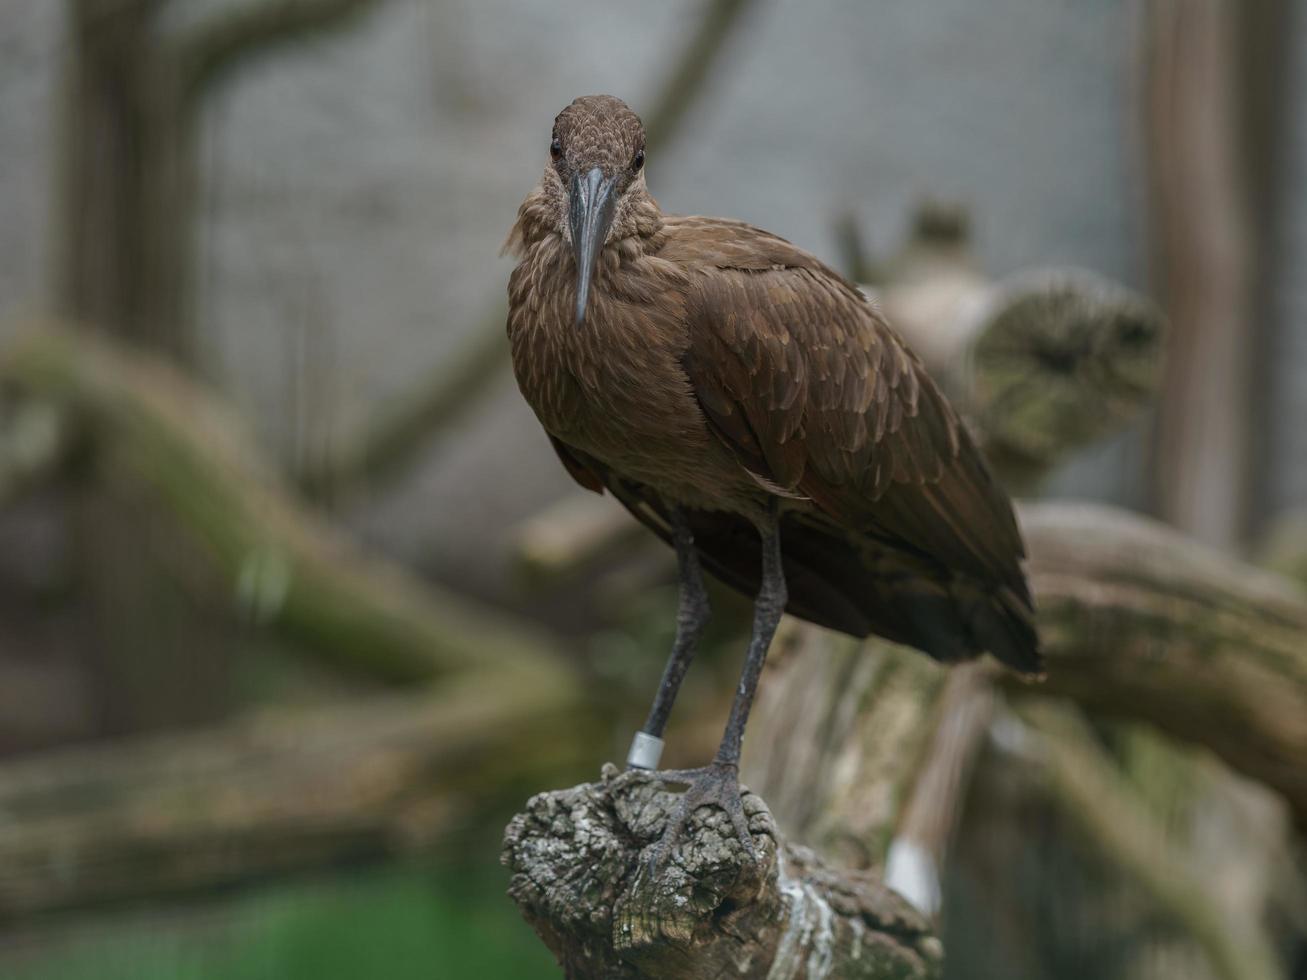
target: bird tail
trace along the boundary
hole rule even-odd
[[[1033,603],[1027,595],[1019,595],[1006,585],[995,590],[977,594],[964,603],[966,621],[974,646],[974,655],[986,650],[1007,666],[1024,674],[1037,676],[1043,674],[1043,659],[1034,620]]]
[[[917,555],[868,538],[855,538],[812,517],[793,513],[782,516],[782,555],[789,596],[787,612],[814,623],[858,637],[875,634],[916,648],[944,663],[968,660],[988,651],[1007,666],[1026,674],[1038,675],[1043,671],[1032,604],[1022,581],[999,585],[953,576]],[[705,570],[747,596],[757,595],[762,554],[756,529],[740,515],[686,508],[682,513],[689,524]],[[666,541],[673,537],[661,501],[619,481],[609,485],[628,510]]]

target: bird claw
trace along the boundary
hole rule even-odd
[[[651,878],[657,878],[673,848],[683,837],[690,816],[701,806],[716,806],[726,814],[746,854],[755,865],[760,859],[743,806],[737,765],[724,763],[713,763],[697,769],[656,771],[648,773],[649,777],[664,783],[681,784],[686,786],[669,818],[663,834],[654,848],[648,862],[648,870]]]

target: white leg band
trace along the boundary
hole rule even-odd
[[[660,760],[664,745],[664,741],[660,738],[638,730],[634,736],[628,753],[627,762],[628,767],[650,770],[656,770]]]

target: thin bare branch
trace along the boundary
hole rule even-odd
[[[343,28],[355,19],[380,4],[383,0],[247,0],[234,8],[227,5],[174,42],[173,52],[183,90],[193,97],[210,87],[242,61],[279,45],[298,40],[310,34]]]

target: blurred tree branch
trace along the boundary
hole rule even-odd
[[[1272,525],[1262,548],[1262,563],[1268,568],[1296,581],[1307,589],[1307,510],[1291,510],[1277,518]]]
[[[541,778],[572,779],[581,765],[592,762],[597,723],[580,706],[581,691],[565,671],[472,671],[425,693],[388,696],[322,708],[265,710],[215,728],[156,736],[136,736],[91,746],[55,750],[0,764],[0,921],[99,903],[198,891],[367,858],[424,850],[474,828],[480,815]]]
[[[1061,694],[1097,712],[1150,723],[1178,738],[1210,748],[1235,769],[1279,791],[1300,813],[1307,814],[1307,771],[1300,763],[1307,754],[1307,599],[1292,583],[1223,555],[1171,531],[1158,523],[1105,506],[1048,503],[1022,505],[1019,513],[1030,553],[1029,570],[1048,667],[1048,678],[1038,685],[1013,680],[991,667],[1018,694]],[[815,670],[821,659],[831,655],[829,644],[813,644],[799,671],[829,691],[801,696],[788,669],[784,692],[773,712],[763,710],[773,681],[764,681],[756,725],[750,745],[758,749],[773,737],[798,744],[802,726],[794,711],[828,718],[840,714],[834,707],[813,711],[824,696],[834,705],[852,696],[850,679]],[[788,813],[782,795],[801,801],[804,808],[831,816],[845,811],[807,781],[778,794],[764,781],[755,783],[777,811]],[[818,780],[830,764],[786,768]],[[855,655],[865,657],[884,644],[874,642]],[[789,818],[785,825],[802,836],[802,827]],[[927,686],[932,699],[941,678]],[[923,659],[922,670],[939,672]]]
[[[46,482],[65,461],[72,448],[72,439],[65,416],[51,405],[32,401],[24,401],[15,405],[0,404],[0,508],[30,487]]]
[[[203,98],[243,57],[298,34],[339,23],[371,3],[326,0],[282,0],[220,4],[194,29],[165,16],[183,5],[154,0],[67,0],[69,17],[59,128],[59,171],[53,217],[56,252],[53,291],[57,311],[107,334],[153,350],[202,376],[203,349],[196,331],[193,302],[195,226],[200,177],[197,152]],[[140,728],[167,719],[192,722],[220,711],[227,659],[204,597],[192,582],[189,596],[176,586],[199,573],[185,542],[172,549],[167,530],[143,501],[80,493],[69,510],[76,547],[75,563],[85,586],[89,626],[82,653],[90,670],[100,672],[97,713],[108,727]],[[122,559],[150,552],[141,542],[152,542],[168,553],[168,562]],[[159,698],[157,691],[170,688],[200,697]]]
[[[1101,507],[1046,504],[1022,507],[1021,518],[1031,556],[1029,572],[1039,608],[1039,627],[1050,667],[1042,691],[1065,695],[1100,713],[1148,722],[1184,740],[1207,746],[1234,768],[1279,791],[1301,817],[1307,813],[1307,659],[1307,599],[1294,583],[1223,555],[1146,519]]]
[[[359,17],[385,0],[249,0],[215,13],[171,44],[170,56],[176,60],[183,91],[191,98],[212,86],[248,58],[262,54],[278,45],[299,40],[312,33],[348,27]]]
[[[282,488],[272,468],[262,461],[227,412],[206,393],[163,361],[115,347],[88,334],[45,323],[30,330],[0,355],[0,384],[16,396],[55,406],[89,448],[96,476],[110,487],[116,483],[145,488],[178,530],[198,544],[228,587],[232,611],[300,642],[307,649],[352,670],[396,681],[413,681],[456,669],[492,664],[526,667],[552,661],[549,642],[524,627],[507,624],[502,616],[415,580],[398,567],[365,555]]]
[[[193,216],[197,178],[194,148],[198,99],[244,57],[307,32],[342,25],[380,0],[264,0],[210,15],[208,20],[174,38],[158,31],[157,19],[164,0],[70,0],[72,41],[62,117],[62,180],[57,204],[60,250],[57,289],[65,310],[73,316],[161,350],[190,367],[198,366],[190,314]]]
[[[647,145],[660,151],[673,140],[685,117],[698,102],[703,90],[704,84],[719,61],[730,37],[737,29],[750,8],[757,5],[757,0],[710,0],[694,33],[680,52],[671,70],[664,80],[650,110],[642,115],[646,125]]]
[[[62,312],[138,343],[154,347],[195,370],[200,366],[192,320],[193,239],[198,170],[195,145],[201,100],[244,59],[311,32],[346,26],[382,0],[257,0],[221,5],[196,25],[171,34],[158,23],[166,0],[69,0],[71,35],[61,120],[61,180],[55,205],[58,251],[55,289]]]
[[[1168,323],[1154,304],[1141,294],[1083,268],[1033,268],[999,281],[987,280],[976,271],[970,246],[968,217],[961,209],[926,200],[917,210],[909,238],[886,270],[893,278],[874,291],[889,319],[968,418],[988,460],[1010,491],[1029,494],[1069,457],[1121,430],[1153,403],[1166,360]]]
[[[1228,910],[1193,867],[1183,850],[1172,843],[1109,755],[1105,753],[1085,722],[1073,711],[1045,701],[1024,705],[1021,716],[1040,733],[1037,762],[1050,780],[1064,812],[1107,856],[1130,871],[1202,946],[1218,975],[1228,980],[1276,980],[1284,975],[1274,946],[1253,909]]]
[[[367,428],[357,442],[338,451],[320,470],[303,473],[299,481],[313,497],[326,497],[390,477],[407,465],[428,443],[474,407],[508,365],[508,346],[504,338],[506,303],[501,297],[490,304],[462,345],[408,392],[402,394]],[[649,152],[653,155],[672,142],[689,111],[704,93],[704,84],[746,11],[758,0],[710,0],[695,31],[682,50],[645,120]]]
[[[25,478],[52,471],[51,460],[66,459],[107,498],[124,492],[147,498],[173,537],[191,540],[217,574],[178,580],[177,589],[201,588],[230,604],[228,614],[277,631],[304,650],[361,673],[397,681],[441,678],[438,691],[313,710],[267,712],[193,735],[127,739],[89,749],[62,750],[0,767],[0,812],[6,829],[0,847],[0,918],[109,900],[195,889],[423,845],[453,830],[524,780],[570,772],[594,750],[596,713],[579,711],[582,683],[544,638],[412,579],[397,568],[367,557],[286,494],[222,406],[170,365],[156,357],[130,353],[88,333],[41,322],[0,353],[0,393],[9,407],[0,446],[32,442],[39,450],[5,451]]]

